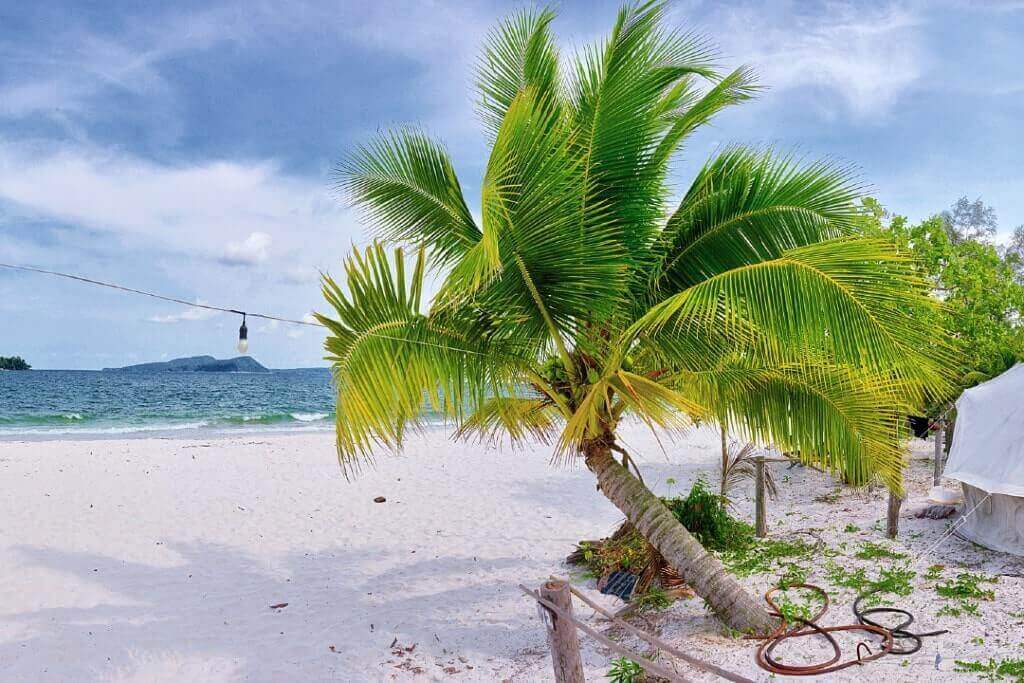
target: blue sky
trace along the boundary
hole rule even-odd
[[[331,168],[347,149],[383,128],[416,122],[446,142],[470,199],[476,198],[487,148],[474,114],[473,61],[487,29],[516,4],[473,2],[120,2],[84,1],[0,4],[0,261],[74,272],[198,301],[299,318],[321,307],[317,271],[335,271],[351,245],[367,243],[367,231],[331,190]],[[918,219],[946,208],[960,195],[982,199],[997,209],[1002,237],[1024,220],[1021,156],[1024,151],[1024,2],[815,3],[678,2],[672,5],[672,23],[704,32],[721,46],[723,66],[751,64],[769,89],[757,101],[726,113],[689,142],[674,179],[680,188],[714,149],[732,142],[764,144],[810,156],[831,156],[853,164],[874,195],[893,210]],[[0,355],[20,354],[39,368],[94,368],[193,354],[233,355],[238,319],[54,279],[0,270]],[[251,354],[271,367],[319,366],[322,355],[319,330],[251,322]],[[555,26],[565,52],[599,38],[611,26],[617,3],[563,2]]]

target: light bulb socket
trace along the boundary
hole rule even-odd
[[[243,314],[243,321],[239,329],[239,341],[247,340],[247,328],[245,320],[245,314]]]

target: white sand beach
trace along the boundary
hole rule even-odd
[[[0,473],[5,486],[0,508],[0,681],[224,681],[551,680],[545,637],[534,605],[516,588],[519,583],[535,586],[551,574],[569,575],[564,558],[578,539],[599,537],[613,531],[621,517],[597,490],[588,471],[552,468],[544,445],[516,452],[450,441],[444,429],[415,436],[402,456],[384,456],[352,482],[344,479],[335,459],[331,434],[0,443]],[[973,676],[953,673],[954,660],[1024,655],[1024,561],[951,539],[930,550],[947,523],[912,518],[930,484],[930,462],[913,461],[900,538],[892,547],[910,556],[918,572],[913,595],[896,601],[916,614],[921,629],[950,628],[951,634],[927,639],[921,652],[909,658],[889,657],[830,679],[947,680]],[[863,540],[882,541],[886,496],[881,490],[833,494],[835,483],[814,470],[776,465],[782,496],[770,505],[771,534],[782,538],[801,533],[852,554]],[[696,654],[760,681],[770,677],[754,665],[754,643],[727,637],[697,598],[639,618],[637,623]],[[717,435],[696,431],[683,443],[666,444],[667,457],[643,429],[625,431],[623,440],[638,453],[647,482],[659,493],[684,492],[701,472],[716,482]],[[996,576],[996,600],[980,603],[980,616],[936,617],[944,602],[922,576],[931,564],[944,564],[947,579],[963,568]],[[588,680],[602,680],[612,654],[584,638]],[[850,623],[851,593],[838,597],[823,623]],[[761,593],[771,577],[754,576],[744,580]],[[610,627],[582,607],[577,612],[605,631]],[[680,663],[679,673],[696,681],[708,678]],[[915,458],[926,458],[930,444],[915,443]],[[752,504],[741,496],[738,510],[750,518]],[[593,582],[579,577],[577,584],[597,596]],[[879,563],[839,557],[848,566]],[[826,584],[816,568],[810,581]],[[619,641],[636,648],[634,639],[621,635]]]

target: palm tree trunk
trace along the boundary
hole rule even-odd
[[[773,626],[771,618],[763,607],[726,570],[718,559],[706,551],[660,500],[618,463],[611,455],[610,449],[603,442],[597,441],[587,445],[584,452],[587,466],[597,477],[601,490],[622,512],[633,526],[661,553],[664,558],[707,603],[724,622],[734,629],[757,633],[768,633]]]

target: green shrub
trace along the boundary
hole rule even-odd
[[[612,661],[611,666],[606,677],[614,683],[636,683],[642,680],[644,673],[643,668],[637,663],[624,657],[621,657]]]
[[[710,489],[705,481],[698,479],[693,485],[688,495],[684,498],[661,499],[675,516],[707,550],[725,551],[749,546],[754,541],[754,530],[752,526],[729,516],[725,501],[721,496]]]

